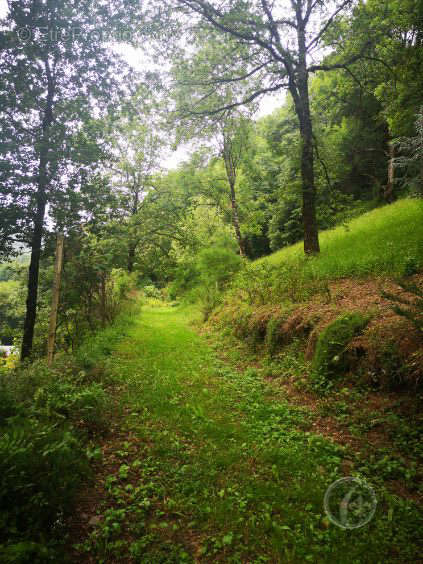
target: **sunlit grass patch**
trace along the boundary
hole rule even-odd
[[[304,266],[311,274],[330,279],[353,276],[384,275],[404,275],[413,274],[423,268],[423,201],[418,199],[406,199],[371,211],[353,220],[346,225],[320,233],[321,252],[319,256],[308,259]],[[270,256],[256,260],[255,264],[265,263],[276,266],[282,263],[303,260],[303,242],[278,250]]]

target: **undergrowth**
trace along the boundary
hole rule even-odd
[[[0,374],[0,561],[13,563],[58,562],[63,541],[64,521],[72,506],[75,494],[81,485],[90,475],[90,460],[99,454],[95,446],[97,437],[107,430],[111,407],[108,391],[113,382],[107,367],[108,358],[119,340],[125,336],[133,319],[133,314],[125,313],[120,316],[113,325],[88,338],[74,356],[60,354],[50,369],[42,359]]]
[[[410,501],[392,496],[384,489],[384,476],[405,475],[403,467],[391,460],[369,459],[365,464],[358,457],[351,475],[367,478],[375,489],[378,500],[377,512],[371,523],[348,534],[330,523],[324,513],[323,499],[327,486],[343,475],[344,459],[354,456],[348,449],[313,432],[314,414],[310,409],[290,404],[273,381],[290,371],[302,373],[301,361],[294,367],[295,343],[289,358],[270,358],[265,372],[254,366],[240,368],[218,359],[205,344],[188,326],[194,315],[185,308],[162,307],[145,310],[129,340],[120,347],[114,362],[128,388],[123,396],[126,415],[121,422],[120,443],[109,456],[108,473],[103,482],[104,499],[97,507],[97,524],[77,547],[82,559],[99,562],[179,563],[184,562],[332,562],[347,563],[415,561],[418,551],[416,529],[419,523],[419,509]],[[214,349],[223,355],[245,362],[243,351],[232,347],[233,342],[219,333]]]
[[[318,338],[312,364],[315,380],[322,384],[327,382],[343,374],[349,365],[345,357],[348,345],[352,339],[363,331],[369,322],[369,317],[357,312],[352,313],[348,313],[339,317],[327,326],[320,334]]]

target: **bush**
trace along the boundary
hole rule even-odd
[[[229,248],[221,247],[212,247],[203,250],[199,253],[198,262],[198,268],[202,281],[211,285],[215,285],[220,291],[234,274],[240,270],[242,263],[242,258]]]
[[[281,318],[276,316],[271,318],[267,324],[265,341],[268,352],[270,356],[274,356],[278,349],[281,345],[283,341],[283,336],[281,330],[281,326],[286,317],[285,316]]]
[[[147,285],[143,287],[143,291],[144,295],[148,298],[161,299],[162,297],[160,290],[153,285],[151,284],[152,285]]]
[[[104,390],[100,384],[94,383],[85,386],[81,386],[77,383],[66,381],[54,380],[46,386],[39,389],[35,395],[33,410],[42,416],[53,418],[65,418],[84,429],[90,433],[104,431],[106,428],[106,415],[109,404],[108,398]]]
[[[312,364],[313,372],[324,379],[328,378],[332,379],[338,375],[344,373],[348,366],[346,355],[347,346],[355,336],[359,335],[367,325],[369,321],[369,316],[364,316],[360,313],[348,313],[338,318],[327,326],[318,338]]]
[[[88,461],[80,442],[70,430],[65,428],[60,429],[57,424],[43,423],[34,418],[14,417],[2,430],[0,441],[0,537],[2,542],[11,537],[18,537],[23,533],[30,538],[49,530],[58,518],[68,511],[75,491],[89,471]]]
[[[106,429],[109,401],[105,386],[106,381],[113,383],[112,375],[108,376],[99,366],[105,365],[105,359],[116,346],[116,342],[126,334],[126,329],[133,319],[131,315],[122,315],[116,323],[86,340],[76,356],[58,355],[52,368],[48,367],[45,360],[39,360],[14,370],[0,372],[0,562],[42,563],[59,561],[60,528],[63,524],[63,516],[70,510],[77,489],[90,472],[87,438],[92,434]],[[81,370],[83,365],[91,370]]]
[[[282,263],[277,266],[263,262],[257,262],[246,264],[239,274],[234,278],[233,291],[238,293],[252,305],[260,305],[285,302],[298,303],[306,300],[317,294],[321,294],[330,299],[328,281],[320,278],[313,272],[313,257],[303,257],[296,262]]]

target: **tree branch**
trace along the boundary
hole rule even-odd
[[[273,92],[279,90],[279,89],[288,87],[288,83],[280,83],[270,87],[261,89],[257,91],[245,99],[241,101],[226,105],[214,110],[206,110],[198,112],[192,111],[182,116],[184,118],[190,115],[215,115],[232,109],[239,106],[246,105],[250,103],[259,96],[269,92]]]
[[[249,72],[241,76],[230,78],[224,78],[224,77],[206,82],[193,82],[189,81],[179,83],[183,85],[206,86],[210,86],[218,84],[230,83],[237,82],[244,80],[252,76],[259,71],[272,62],[273,61],[269,59]]]
[[[317,35],[310,41],[306,47],[307,51],[314,45],[318,43],[324,34],[331,25],[336,17],[347,5],[352,3],[352,0],[345,0],[338,8],[330,17],[326,23]],[[312,8],[317,4],[315,1]]]
[[[341,63],[337,63],[325,65],[326,64],[320,65],[313,65],[308,68],[308,72],[315,72],[320,70],[325,71],[329,71],[339,69],[344,69],[348,66],[352,64],[362,58],[364,51],[368,48],[372,41],[368,41],[363,47],[360,53],[356,54],[349,59]]]

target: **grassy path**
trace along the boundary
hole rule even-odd
[[[341,476],[343,449],[310,432],[311,414],[280,400],[272,401],[272,391],[251,368],[242,373],[233,371],[218,360],[212,348],[189,327],[195,312],[182,308],[160,307],[143,310],[139,320],[113,357],[112,370],[122,384],[122,417],[117,421],[119,427],[105,452],[100,480],[103,497],[96,508],[99,517],[93,520],[92,533],[82,541],[76,561],[101,562],[177,563],[182,562],[313,562],[344,563],[418,562],[417,532],[417,513],[409,504],[377,491],[379,501],[374,519],[367,526],[351,531],[345,531],[329,523],[323,512],[323,496],[328,485]]]

